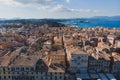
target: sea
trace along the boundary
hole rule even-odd
[[[74,27],[85,28],[91,28],[101,26],[99,27],[113,28],[120,28],[120,20],[85,20],[77,19],[73,19],[71,20],[67,20],[63,21],[63,23]]]

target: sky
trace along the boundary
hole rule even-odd
[[[120,15],[120,0],[0,0],[0,18],[8,18],[6,19],[13,18],[38,18],[36,19],[45,18],[81,18],[85,17],[102,16],[116,16]]]

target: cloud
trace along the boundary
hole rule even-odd
[[[70,10],[66,8],[62,5],[57,5],[55,6],[44,6],[41,8],[48,11],[57,12],[69,12]]]
[[[55,12],[67,12],[82,13],[91,13],[89,12],[94,13],[100,12],[98,10],[84,9],[73,9],[62,6],[64,5],[58,4],[60,0],[59,1],[57,0],[0,0],[0,4],[1,3],[13,6],[20,6],[25,7],[23,6],[28,6],[32,7],[30,6],[34,7],[48,11]],[[63,0],[68,3],[72,0]]]
[[[23,4],[41,4],[42,5],[54,3],[56,0],[13,0],[13,1]]]
[[[81,13],[91,13],[89,12],[94,13],[100,12],[98,10],[84,9],[73,9],[67,8],[62,5],[57,5],[55,6],[43,6],[42,9],[47,11],[56,12],[68,12]]]
[[[13,6],[24,6],[22,4],[17,2],[13,0],[0,0],[0,4],[3,4]]]
[[[71,0],[66,0],[67,3],[71,2],[69,1]]]
[[[23,6],[28,5],[47,5],[55,3],[57,0],[0,0],[0,4],[1,3],[9,5],[15,5],[13,4],[19,5],[23,5],[21,6],[25,5]]]
[[[69,0],[0,0],[1,3],[6,3],[4,4],[8,3],[11,4],[15,3],[24,4],[38,4],[43,5],[55,3],[59,3],[60,1],[64,1],[68,3],[71,1]]]

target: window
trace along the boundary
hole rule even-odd
[[[34,80],[34,76],[33,77],[32,75],[31,80]]]
[[[5,68],[3,68],[3,71],[5,71]]]
[[[19,74],[19,72],[16,73]]]
[[[7,77],[10,79],[10,76]]]
[[[56,71],[55,74],[57,74]]]
[[[55,76],[55,80],[57,80],[57,76]]]
[[[24,72],[22,72],[22,75],[24,75]]]
[[[41,80],[43,80],[43,77],[41,77]]]
[[[14,74],[14,72],[11,73]]]
[[[35,77],[38,78],[38,76]]]
[[[4,76],[4,79],[6,79],[6,76]]]
[[[3,72],[4,74],[6,73],[4,72]]]
[[[50,80],[52,80],[52,76],[50,76]]]
[[[80,56],[78,56],[78,59],[80,59]]]
[[[19,67],[17,67],[16,70],[19,70]]]
[[[62,79],[62,76],[60,76],[60,79]]]
[[[41,72],[41,76],[43,73],[44,72]]]
[[[26,66],[26,70],[29,70],[28,66],[27,68]]]
[[[24,71],[24,67],[23,68],[22,66],[21,71]]]
[[[59,74],[62,75],[61,71]]]
[[[33,74],[33,72],[30,73]]]
[[[12,67],[11,70],[14,71],[15,71],[15,68]]]
[[[50,73],[50,76],[52,76],[52,73]]]
[[[10,68],[7,69],[10,70]]]
[[[7,73],[10,74],[10,72]]]
[[[80,62],[78,62],[78,65],[80,65]]]
[[[34,68],[31,68],[31,71],[34,71]]]
[[[38,72],[35,73],[38,74]]]

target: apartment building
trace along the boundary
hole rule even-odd
[[[41,59],[41,56],[37,55],[27,55],[23,53],[21,53],[21,49],[23,48],[20,48],[14,51],[14,52],[2,55],[1,54],[0,61],[0,80],[64,80],[65,70],[65,66],[62,61],[58,59],[58,62],[57,60],[53,60],[52,58],[48,60],[49,59],[43,58],[45,59]]]
[[[70,49],[72,50],[71,53],[71,57],[70,64],[71,72],[74,73],[78,73],[76,72],[81,73],[86,73],[87,72],[88,62],[88,54],[81,49],[77,47],[74,47]]]
[[[113,62],[112,73],[116,74],[120,73],[120,54],[115,52],[112,53]]]
[[[91,53],[89,57],[88,64],[88,68],[89,72],[106,72],[106,73],[110,72],[110,68],[111,64],[110,66],[111,63],[110,54],[109,54],[102,52],[100,53]]]

